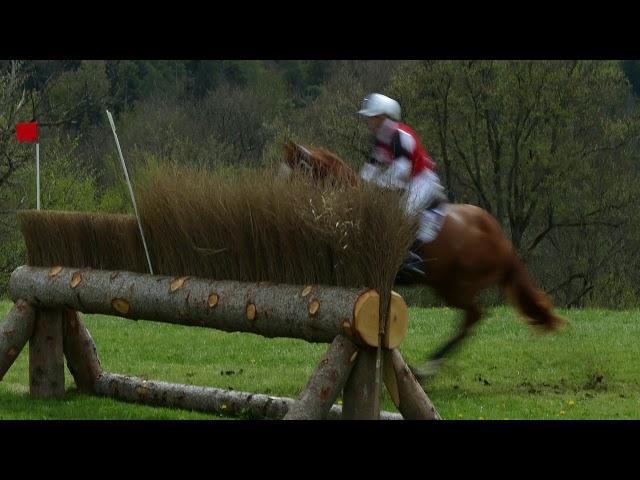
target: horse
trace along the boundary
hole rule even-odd
[[[445,205],[443,223],[437,235],[429,241],[420,245],[416,250],[422,261],[422,271],[426,274],[414,277],[407,284],[430,287],[448,306],[462,310],[464,314],[458,332],[431,355],[422,366],[410,368],[418,381],[422,382],[437,371],[445,357],[470,334],[482,317],[482,312],[478,299],[479,293],[493,286],[501,287],[522,316],[532,327],[548,332],[557,330],[568,322],[555,314],[552,302],[546,295],[535,287],[528,272],[509,239],[504,234],[500,224],[490,213],[474,205],[449,203]],[[288,169],[307,171],[315,181],[325,181],[329,178],[346,187],[356,186],[360,178],[342,159],[325,149],[308,147],[289,142],[285,146],[284,162]]]

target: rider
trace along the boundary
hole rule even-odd
[[[373,182],[383,187],[403,189],[406,193],[406,212],[408,216],[413,216],[446,200],[443,188],[435,171],[435,163],[423,146],[416,132],[408,126],[400,122],[401,108],[398,102],[382,94],[372,93],[364,98],[359,114],[367,117],[368,125],[373,134],[373,148],[367,163],[361,168],[360,175],[365,181]],[[403,269],[424,275],[418,265],[423,260],[416,254],[412,252]],[[431,238],[426,227],[422,224],[412,250]]]

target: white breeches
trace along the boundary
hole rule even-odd
[[[426,171],[413,178],[408,187],[406,194],[405,212],[410,216],[418,214],[434,199],[438,196],[442,195],[442,187],[437,174],[431,171]]]
[[[444,196],[443,191],[438,175],[432,171],[426,171],[407,181],[410,171],[410,165],[405,165],[405,162],[397,161],[393,166],[384,171],[376,165],[369,164],[365,164],[360,171],[360,176],[364,181],[375,183],[381,187],[390,188],[401,188],[405,189],[405,211],[409,217],[419,213],[433,200],[438,196]]]

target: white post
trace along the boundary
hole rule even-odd
[[[37,186],[36,184],[37,196],[37,210],[41,210],[40,191],[40,173],[39,150],[39,142],[36,142],[36,180]]]
[[[142,227],[140,219],[138,214],[136,202],[131,183],[129,178],[126,166],[121,150],[115,128],[114,122],[111,113],[107,110],[106,112],[113,132],[117,147],[119,155],[125,175],[133,205],[135,214],[137,219],[146,256],[148,263],[150,273],[153,275],[153,271],[147,246]]]

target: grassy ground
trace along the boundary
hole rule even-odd
[[[554,335],[538,335],[517,319],[512,308],[491,309],[474,335],[445,363],[437,376],[424,386],[444,419],[640,419],[637,401],[640,391],[639,335],[638,311],[573,310],[560,313],[572,322],[570,327]],[[97,315],[83,315],[85,322],[97,344],[103,368],[107,371],[172,382],[219,387],[295,398],[304,386],[327,346],[286,339],[267,339],[249,334],[235,334],[142,321],[138,322]],[[66,370],[67,396],[63,401],[36,401],[28,398],[28,353],[27,346],[0,384],[0,419],[214,419],[214,415],[130,404],[78,394],[70,374]],[[458,321],[457,312],[446,308],[411,308],[409,333],[400,350],[409,363],[418,363],[453,333]],[[11,305],[7,302],[0,302],[0,322]],[[385,391],[384,410],[396,411]]]

